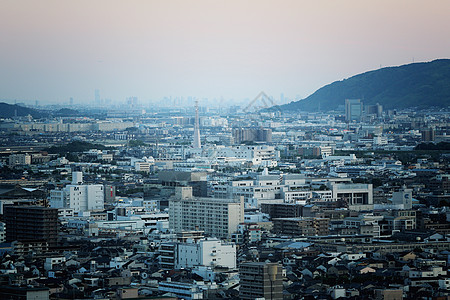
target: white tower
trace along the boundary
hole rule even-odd
[[[194,129],[193,144],[193,148],[197,148],[195,149],[201,148],[200,134],[199,125],[198,106],[198,101],[196,101],[195,104],[195,120]]]

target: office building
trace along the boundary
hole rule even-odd
[[[378,118],[382,117],[383,109],[382,105],[381,105],[378,103],[374,105],[367,105],[365,108],[365,114],[368,115],[372,115]]]
[[[239,269],[240,287],[239,293],[240,299],[267,299],[265,300],[274,299],[272,300],[278,299],[279,300],[283,299],[283,289],[282,266],[277,263],[253,262],[245,262],[247,263],[242,263]]]
[[[50,191],[50,205],[54,208],[70,208],[79,213],[85,211],[100,210],[104,210],[104,202],[105,194],[103,185],[91,185],[83,184],[83,177],[82,172],[72,172],[72,184],[68,185],[64,188]]]
[[[362,103],[359,99],[346,99],[345,102],[345,113],[346,121],[349,122],[357,122],[361,121],[363,104]]]
[[[329,184],[329,188],[331,189],[334,200],[340,201],[346,204],[349,209],[358,211],[365,210],[369,210],[373,209],[373,188],[372,184],[337,184]]]

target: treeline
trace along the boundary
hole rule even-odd
[[[83,141],[74,141],[67,144],[58,146],[53,146],[44,150],[45,151],[52,154],[60,154],[71,153],[89,151],[87,150],[93,149],[104,150],[109,148],[105,146],[104,145],[91,143]]]
[[[434,143],[422,143],[416,146],[415,149],[416,150],[450,150],[450,142],[440,142],[436,144]]]

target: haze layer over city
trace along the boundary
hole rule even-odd
[[[446,1],[215,1],[12,1],[0,0],[0,281],[0,299],[373,299],[447,299],[450,294],[450,58],[450,2]]]
[[[9,101],[51,103],[68,103],[71,96],[75,103],[89,104],[94,98],[94,91],[99,89],[101,97],[119,103],[132,96],[138,97],[142,102],[157,105],[166,97],[193,97],[199,99],[208,98],[211,104],[243,103],[247,99],[252,99],[262,90],[278,100],[299,100],[308,96],[323,85],[374,69],[448,57],[450,42],[446,37],[450,23],[447,13],[450,9],[449,1],[379,1],[375,2],[347,1],[146,1],[87,1],[65,2],[45,1],[0,1],[0,35],[3,40],[0,77],[0,98]]]

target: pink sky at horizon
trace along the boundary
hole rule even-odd
[[[102,97],[122,101],[129,96],[137,96],[143,102],[150,100],[156,101],[164,96],[186,96],[233,99],[252,98],[262,90],[277,99],[282,92],[288,97],[305,97],[326,84],[367,71],[383,67],[450,57],[450,17],[450,1],[419,1],[413,0],[391,1],[322,0],[308,1],[218,1],[199,0],[193,1],[170,0],[160,1],[44,1],[0,0],[0,99],[66,101],[72,96],[77,101],[92,101],[95,89],[100,89]]]

